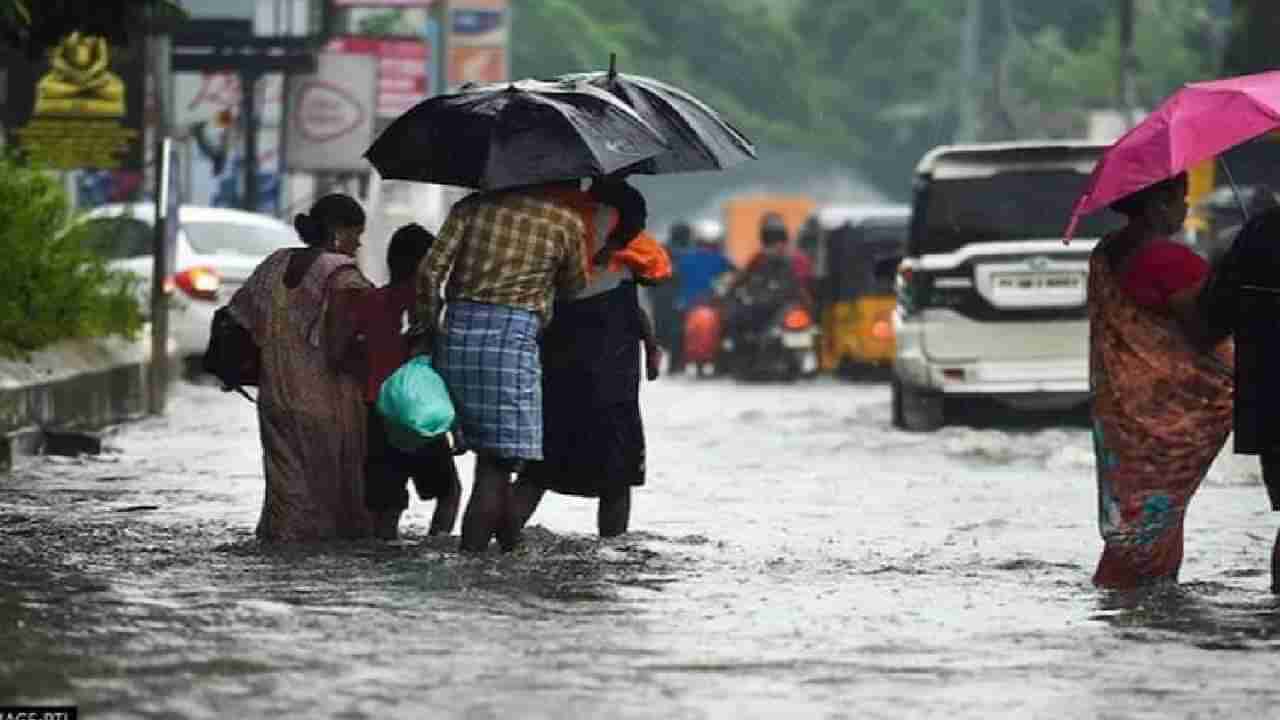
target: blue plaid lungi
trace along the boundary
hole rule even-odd
[[[462,444],[468,450],[512,460],[541,460],[543,456],[543,433],[541,371],[538,342],[541,321],[535,313],[511,307],[462,301],[449,302],[445,316],[444,331],[439,339],[434,361],[437,370],[449,388],[456,409]]]

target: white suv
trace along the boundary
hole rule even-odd
[[[948,407],[966,398],[989,397],[1015,407],[1068,408],[1088,402],[1088,323],[1086,305],[1088,257],[1102,235],[1119,224],[1119,218],[1108,211],[1085,218],[1071,245],[1063,245],[1062,234],[1074,205],[1105,145],[1069,141],[941,146],[928,153],[917,166],[910,233],[906,254],[898,269],[895,326],[897,343],[893,384],[893,418],[895,426],[914,431],[933,431],[946,423]]]

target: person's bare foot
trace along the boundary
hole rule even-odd
[[[646,359],[646,375],[648,380],[651,381],[657,380],[661,373],[661,366],[664,354],[664,351],[657,345],[647,345],[645,349]]]

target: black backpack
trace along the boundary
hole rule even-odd
[[[241,388],[259,385],[260,361],[260,352],[251,335],[231,314],[225,305],[216,311],[212,320],[209,344],[202,359],[202,367],[208,373],[217,377],[226,391],[236,390],[244,394]]]

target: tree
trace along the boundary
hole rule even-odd
[[[626,0],[513,0],[516,20],[513,36],[513,67],[517,75],[548,75],[606,66],[610,52],[617,52],[621,70],[659,77],[686,88],[707,100],[765,148],[799,150],[855,168],[892,196],[905,197],[910,187],[912,166],[930,147],[954,140],[961,107],[972,99],[978,103],[978,137],[989,140],[1082,135],[1088,110],[1113,107],[1117,96],[1119,31],[1114,0],[984,0],[980,3],[977,82],[966,82],[960,72],[967,3],[954,0],[686,0],[679,2],[638,2]],[[1182,83],[1217,75],[1216,27],[1209,8],[1222,0],[1138,0],[1135,37],[1137,103],[1149,108]],[[1259,8],[1275,0],[1256,0]]]
[[[1280,35],[1280,14],[1276,10],[1274,0],[1234,0],[1230,37],[1224,63],[1224,71],[1230,75],[1253,73],[1280,68],[1280,46],[1275,41]]]
[[[35,57],[59,42],[67,35],[74,31],[106,37],[112,44],[125,45],[140,33],[184,17],[185,13],[176,0],[0,0],[0,44],[20,51],[30,57]]]

